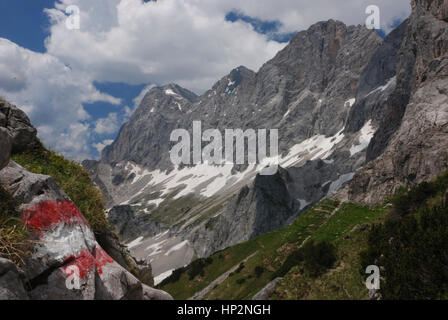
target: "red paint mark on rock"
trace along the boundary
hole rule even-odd
[[[22,216],[27,226],[31,229],[42,231],[48,230],[50,228],[59,223],[64,223],[68,225],[79,224],[83,224],[88,225],[87,221],[73,202],[66,200],[59,200],[57,201],[45,201],[30,207],[24,210]]]
[[[97,245],[93,253],[93,255],[88,249],[84,250],[79,254],[76,257],[74,256],[67,257],[65,260],[66,266],[63,267],[62,270],[68,277],[71,273],[67,271],[67,268],[71,266],[76,266],[79,271],[79,276],[83,279],[96,268],[100,276],[103,272],[103,267],[107,264],[116,262],[100,247]]]

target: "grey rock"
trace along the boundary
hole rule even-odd
[[[155,289],[145,285],[143,285],[143,300],[173,300],[172,296],[166,292],[164,291]]]
[[[385,116],[390,97],[396,85],[396,72],[399,54],[407,27],[408,20],[405,20],[385,38],[383,44],[376,50],[367,66],[363,71],[360,77],[356,97],[356,103],[350,111],[346,127],[346,132],[356,132],[360,130],[367,120],[371,120],[378,125],[382,122]],[[402,102],[407,103],[408,99]],[[374,158],[373,154],[370,158]]]
[[[62,218],[68,212],[63,212],[34,208],[46,201],[55,204],[71,201],[50,177],[31,173],[10,160],[9,165],[0,171],[0,184],[18,203],[20,209],[27,213],[28,218],[36,215],[43,219],[48,219],[45,214],[51,214],[51,220],[55,220],[61,214],[61,221],[36,230],[30,230],[30,235],[32,242],[32,254],[25,259],[25,270],[26,280],[30,285],[29,294],[30,298],[38,300],[59,299],[146,299],[148,289],[144,289],[142,283],[121,265],[109,257],[97,242],[92,231],[80,213],[77,215],[72,212],[73,217],[68,224]],[[71,266],[77,266],[81,276],[79,288],[71,289],[66,285],[69,278],[66,268]],[[110,233],[104,242],[108,244],[110,249],[117,249],[115,240]],[[112,250],[125,266],[126,256]],[[8,274],[7,285],[14,279]]]
[[[123,205],[121,206],[116,206],[109,210],[108,216],[108,220],[116,231],[122,241],[126,242],[141,236],[145,237],[154,236],[167,228],[157,222],[152,220],[148,215],[143,214],[138,216],[131,206],[127,205]]]
[[[108,146],[103,150],[102,157],[103,161],[112,164],[117,163],[125,159],[151,168],[160,167],[163,169],[168,169],[167,164],[162,162],[163,155],[169,153],[170,144],[169,143],[171,131],[179,126],[179,120],[184,118],[192,103],[196,98],[195,94],[174,84],[161,87],[157,87],[150,90],[130,119],[121,129],[117,138],[112,145]],[[122,182],[118,174],[114,183],[119,184]],[[166,143],[159,143],[164,140]]]
[[[32,125],[29,119],[26,114],[15,106],[1,99],[0,100],[0,127],[6,128],[12,140],[12,152],[15,153],[20,152],[26,150],[30,150],[36,146],[39,143],[36,137],[37,131]]]
[[[0,128],[0,170],[8,164],[10,157],[12,145],[12,140],[8,132],[5,128],[1,127]]]
[[[272,295],[275,289],[277,284],[282,278],[277,278],[275,279],[269,283],[261,290],[255,295],[253,296],[252,300],[268,300]]]
[[[28,300],[29,298],[26,291],[24,287],[24,280],[23,273],[21,273],[13,262],[4,258],[0,258],[0,300]]]
[[[380,300],[380,295],[379,290],[374,289],[370,289],[368,293],[370,301],[371,300]]]
[[[413,1],[413,11],[409,20],[400,55],[400,62],[397,68],[397,88],[391,97],[409,96],[409,104],[396,104],[397,108],[393,110],[389,108],[386,112],[390,120],[384,119],[384,126],[397,127],[395,132],[383,147],[385,151],[356,175],[350,186],[349,195],[349,200],[370,204],[384,201],[402,186],[409,187],[421,182],[431,180],[441,173],[446,170],[448,164],[446,151],[448,139],[446,130],[448,103],[448,94],[446,89],[448,85],[448,33],[447,22],[432,14],[441,11],[445,4],[441,2]],[[375,136],[368,149],[374,149],[380,140]]]
[[[152,267],[149,259],[148,258],[144,260],[137,260],[136,263],[138,271],[139,277],[138,276],[139,279],[142,283],[148,285],[146,286],[154,287],[154,280],[152,271]]]
[[[87,161],[83,163],[97,184],[107,196],[109,208],[131,199],[148,181],[142,180],[139,185],[132,185],[133,175],[126,167],[129,162],[140,165],[149,170],[169,170],[173,168],[169,156],[169,151],[174,144],[169,139],[172,130],[178,128],[191,129],[193,120],[202,120],[203,130],[211,128],[222,130],[229,128],[253,129],[266,128],[280,128],[280,152],[285,152],[294,145],[316,134],[333,135],[343,128],[350,108],[346,101],[356,97],[356,89],[362,71],[382,42],[381,38],[373,31],[361,26],[346,26],[341,22],[331,20],[315,24],[306,31],[298,32],[288,45],[256,73],[242,66],[235,69],[216,83],[212,88],[199,97],[175,85],[171,85],[151,89],[127,124],[123,126],[115,142],[104,150],[100,162]]]

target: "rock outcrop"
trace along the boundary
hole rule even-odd
[[[24,147],[28,148],[32,148],[39,143],[36,137],[37,130],[32,126],[28,117],[22,110],[0,98],[0,169],[7,165],[11,154],[11,152],[20,152]]]
[[[12,261],[0,257],[0,300],[28,300],[29,298],[24,286],[25,277],[23,273],[17,267]]]
[[[18,269],[14,262],[0,258],[0,299],[36,299],[40,300],[57,299],[172,299],[167,293],[151,288],[144,284],[123,267],[126,263],[119,264],[99,245],[87,221],[76,206],[50,176],[33,174],[9,159],[10,151],[17,152],[31,150],[39,143],[36,137],[36,131],[24,113],[8,103],[0,101],[0,144],[5,147],[1,160],[0,184],[19,206],[18,210],[29,232],[31,250],[31,254],[25,257],[23,271]],[[148,283],[152,283],[147,266],[139,266]],[[117,248],[110,235],[101,242],[112,244],[109,249]],[[121,257],[115,251],[114,256]]]
[[[20,205],[22,216],[31,234],[32,246],[32,254],[26,258],[24,270],[27,281],[29,285],[28,296],[32,299],[119,299],[170,298],[166,293],[150,288],[142,283],[129,272],[112,259],[97,242],[94,235],[82,214],[71,200],[59,188],[51,177],[30,173],[12,161],[0,173],[0,183]]]
[[[399,55],[399,62],[397,66],[397,86],[390,99],[384,114],[383,124],[369,146],[369,150],[384,150],[378,158],[370,163],[356,175],[350,186],[349,195],[350,200],[371,204],[383,201],[401,187],[409,187],[421,182],[434,179],[448,167],[448,156],[447,152],[448,142],[447,130],[448,118],[448,46],[447,1],[413,1],[413,10],[408,22]],[[395,128],[392,132],[386,128]]]

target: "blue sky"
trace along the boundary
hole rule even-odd
[[[251,1],[236,1],[206,0],[195,2],[168,0],[153,2],[134,0],[59,0],[3,0],[0,4],[0,39],[0,60],[0,94],[26,111],[39,131],[41,138],[47,146],[73,159],[95,158],[99,156],[98,149],[112,140],[135,106],[136,98],[141,98],[150,85],[161,85],[174,82],[200,94],[236,66],[245,65],[255,70],[272,57],[289,41],[296,31],[304,29],[314,22],[331,18],[340,19],[347,23],[362,23],[364,17],[364,0],[360,0],[359,8],[347,7],[345,11],[329,0],[304,1],[282,0],[273,5],[272,1],[260,0],[260,6]],[[387,21],[385,28],[392,28],[409,13],[408,0],[398,0],[393,6],[386,0],[382,0]],[[75,31],[65,28],[65,8],[72,3],[81,8],[81,29]]]

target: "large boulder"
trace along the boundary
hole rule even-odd
[[[12,261],[6,259],[0,258],[0,300],[27,300],[28,296],[24,287],[23,280],[24,276]]]
[[[19,204],[23,219],[31,233],[32,243],[32,253],[25,261],[25,274],[30,286],[29,291],[30,299],[131,299],[135,300],[146,299],[171,299],[169,295],[146,286],[128,271],[108,255],[98,243],[88,223],[76,206],[58,186],[51,177],[31,173],[12,161],[0,172],[0,184],[14,199]]]
[[[0,100],[0,128],[5,128],[11,137],[12,146],[12,152],[14,153],[32,149],[38,142],[36,137],[37,131],[32,125],[27,115],[15,106],[1,99]],[[3,140],[3,138],[0,134],[0,139]]]
[[[9,162],[12,144],[12,141],[10,136],[8,132],[5,128],[0,126],[0,170],[7,165],[8,161]],[[2,115],[0,112],[0,124],[2,120]]]

